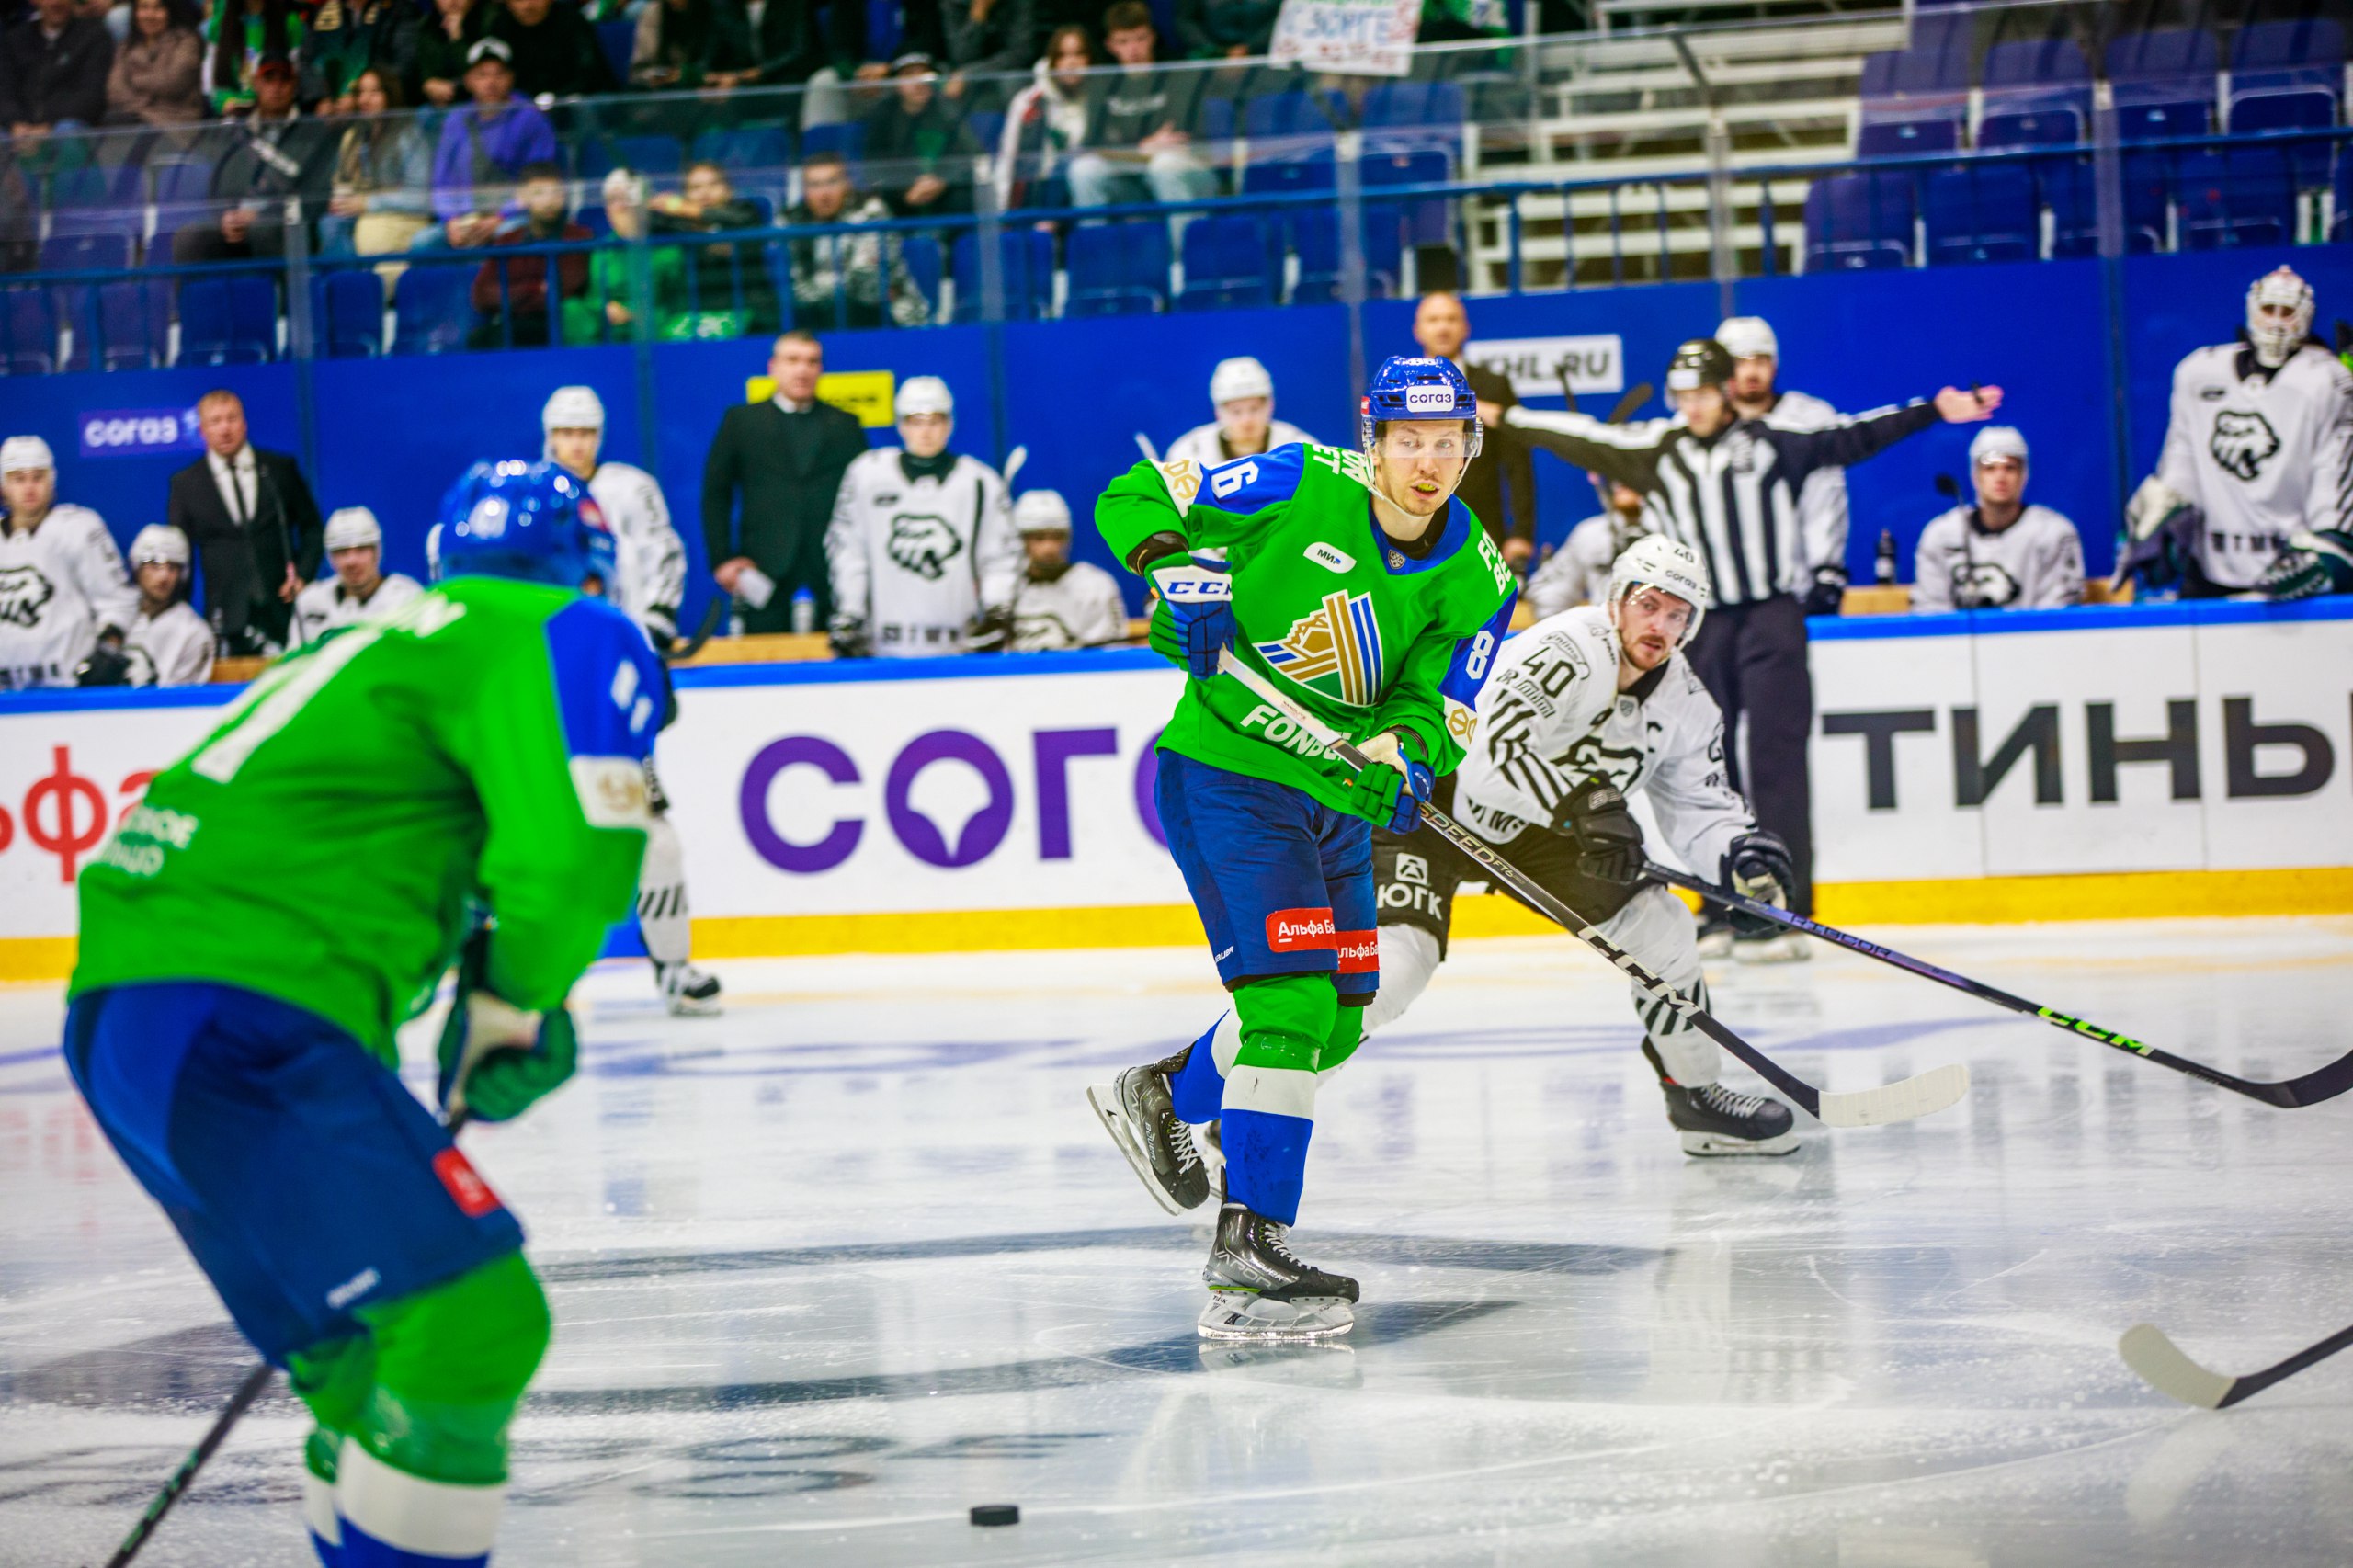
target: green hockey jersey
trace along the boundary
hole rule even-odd
[[[1121,562],[1155,533],[1181,534],[1194,551],[1222,551],[1230,571],[1241,659],[1271,675],[1315,716],[1358,741],[1392,727],[1407,733],[1435,773],[1447,774],[1460,762],[1476,722],[1475,702],[1507,627],[1516,597],[1513,575],[1469,508],[1452,499],[1438,544],[1415,560],[1384,535],[1372,512],[1370,460],[1361,453],[1302,442],[1205,470],[1193,462],[1140,463],[1108,486],[1095,510],[1098,530]],[[1159,744],[1228,771],[1294,786],[1334,809],[1360,813],[1361,801],[1346,788],[1350,772],[1236,680],[1189,680]]]
[[[665,676],[635,625],[610,605],[550,585],[466,576],[425,594],[387,619],[336,631],[268,669],[230,707],[207,740],[155,778],[79,880],[80,949],[71,994],[137,982],[203,980],[242,986],[297,1005],[338,1024],[393,1066],[393,1029],[425,1005],[468,930],[470,901],[484,903],[497,920],[489,981],[499,994],[528,1011],[556,1006],[599,950],[607,927],[631,909],[648,820],[644,762],[665,715]]]

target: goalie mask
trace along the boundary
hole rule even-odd
[[[2308,337],[2313,315],[2313,295],[2308,283],[2285,265],[2256,281],[2247,291],[2245,309],[2246,334],[2259,364],[2273,369],[2284,364]]]
[[[1620,602],[1637,588],[1647,585],[1683,600],[1691,606],[1692,615],[1676,645],[1677,652],[1688,646],[1700,627],[1711,597],[1703,564],[1690,547],[1654,533],[1642,538],[1619,555],[1612,566],[1607,596],[1607,607],[1613,630],[1617,625]]]

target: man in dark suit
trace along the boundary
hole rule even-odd
[[[1477,400],[1484,431],[1483,453],[1468,466],[1455,494],[1480,519],[1513,570],[1525,573],[1534,554],[1535,495],[1532,463],[1529,448],[1504,423],[1504,412],[1518,403],[1507,376],[1462,361],[1460,355],[1471,334],[1467,313],[1458,294],[1437,290],[1421,298],[1413,324],[1413,335],[1425,355],[1451,360],[1462,369]]]
[[[199,556],[203,587],[203,612],[233,652],[259,652],[262,642],[286,643],[293,598],[319,571],[323,523],[315,502],[292,455],[257,449],[248,442],[245,413],[236,393],[216,390],[200,398],[197,410],[208,453],[171,478],[166,519],[188,536]]]
[[[815,627],[825,628],[832,614],[830,576],[824,541],[839,484],[849,463],[868,448],[863,429],[855,415],[817,400],[815,388],[823,368],[823,349],[814,335],[796,329],[776,338],[768,369],[777,389],[772,401],[728,409],[707,457],[701,504],[708,556],[719,585],[741,600],[755,585],[745,574],[754,569],[774,585],[765,605],[745,607],[745,630],[767,633],[790,630],[791,597],[804,586],[815,597]]]

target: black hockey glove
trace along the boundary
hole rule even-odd
[[[1814,570],[1813,583],[1804,597],[1804,613],[1810,617],[1839,615],[1842,610],[1844,595],[1848,584],[1848,574],[1842,567],[1824,566]]]
[[[965,637],[965,651],[974,653],[1002,653],[1009,650],[1014,622],[1013,613],[1009,607],[984,608],[973,617],[967,628]]]
[[[1779,835],[1757,830],[1736,838],[1723,855],[1720,880],[1733,891],[1754,901],[1787,909],[1790,890],[1794,884],[1794,868],[1788,849]],[[1779,927],[1766,918],[1733,910],[1727,916],[1736,937],[1753,937],[1778,933]]]
[[[846,613],[838,613],[833,618],[829,631],[829,646],[833,656],[837,659],[867,658],[872,655],[871,639],[865,618]]]
[[[657,654],[666,656],[675,651],[678,642],[676,606],[653,606],[644,610],[642,619],[650,642]]]
[[[1620,890],[1638,887],[1646,877],[1643,833],[1621,791],[1606,778],[1588,778],[1563,801],[1552,826],[1553,831],[1574,840],[1579,852],[1579,870],[1585,877]]]
[[[132,684],[131,658],[118,646],[102,642],[75,668],[76,685],[86,687],[124,686]]]

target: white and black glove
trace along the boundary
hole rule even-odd
[[[1721,878],[1733,891],[1751,900],[1785,909],[1789,907],[1789,890],[1796,883],[1792,860],[1783,841],[1770,832],[1756,831],[1735,838],[1722,858]],[[1779,929],[1772,921],[1736,910],[1729,911],[1729,921],[1736,937],[1769,935]]]
[[[834,615],[829,631],[829,647],[835,659],[867,658],[872,655],[871,639],[865,618],[844,612]]]
[[[1814,569],[1811,585],[1803,597],[1804,612],[1808,617],[1836,616],[1842,612],[1843,598],[1850,579],[1842,566],[1827,565]]]

